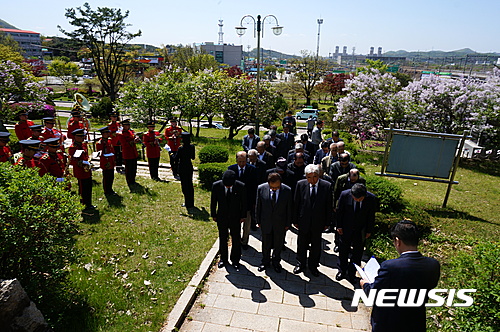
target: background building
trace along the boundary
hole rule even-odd
[[[217,62],[226,64],[230,66],[242,66],[242,61],[243,49],[241,44],[237,46],[228,44],[217,45],[212,42],[206,42],[200,45],[201,50],[205,53],[213,56]]]
[[[0,31],[6,34],[11,35],[13,39],[17,42],[22,49],[24,57],[35,57],[39,58],[42,57],[42,47],[40,37],[40,33],[25,30],[2,28],[0,28]]]

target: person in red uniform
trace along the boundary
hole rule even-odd
[[[115,157],[115,162],[117,167],[117,171],[123,171],[122,162],[122,149],[120,144],[118,135],[122,132],[122,127],[119,121],[119,114],[114,111],[110,113],[110,122],[108,125],[110,132],[110,139],[114,149]]]
[[[151,178],[156,181],[160,181],[158,174],[159,163],[160,159],[160,154],[161,150],[160,143],[162,139],[159,132],[155,130],[155,121],[151,121],[147,123],[148,131],[145,135],[144,133],[142,140],[146,147],[146,155],[148,159],[148,164]]]
[[[21,144],[21,150],[22,156],[17,160],[16,164],[28,168],[39,168],[39,174],[43,175],[46,171],[44,165],[42,165],[38,159],[34,157],[36,153],[40,151],[40,141],[36,140],[22,140],[18,142]]]
[[[31,131],[32,135],[27,139],[34,140],[38,140],[41,142],[43,142],[45,138],[42,135],[42,130],[43,126],[41,125],[33,125],[29,127]]]
[[[31,130],[28,127],[34,125],[34,122],[28,120],[28,116],[27,112],[23,111],[18,112],[19,121],[15,126],[15,132],[18,139],[19,140],[26,140],[30,137],[32,136]]]
[[[136,184],[137,163],[138,159],[138,152],[136,147],[136,143],[140,142],[140,139],[136,137],[135,132],[130,129],[130,121],[131,120],[127,119],[121,122],[123,127],[122,133],[118,135],[120,143],[122,147],[122,155],[125,165],[125,170],[126,180],[129,187],[130,187]]]
[[[165,136],[168,141],[167,141],[169,148],[169,153],[171,169],[175,178],[180,180],[179,173],[179,162],[177,156],[177,152],[181,144],[181,134],[184,130],[180,127],[177,126],[177,118],[171,118],[170,121],[171,126],[165,129]]]
[[[63,152],[64,150],[64,141],[66,137],[62,132],[55,128],[54,129],[55,123],[55,119],[52,117],[45,117],[43,119],[45,127],[42,132],[42,136],[46,139],[53,138],[58,138],[60,142],[60,148]]]
[[[9,136],[12,135],[8,132],[0,132],[0,162],[11,162],[12,160],[12,153],[10,147],[7,145],[10,140]]]
[[[60,146],[59,139],[60,138],[55,137],[44,140],[43,142],[47,149],[47,153],[43,154],[40,159],[40,163],[43,164],[45,169],[42,175],[46,173],[50,174],[56,178],[58,182],[64,182],[64,174],[66,169],[66,165],[64,156],[62,152],[58,152]]]
[[[71,134],[74,138],[73,143],[68,150],[70,158],[70,163],[73,167],[73,171],[74,177],[78,180],[79,192],[81,199],[81,203],[85,205],[84,211],[89,212],[96,209],[96,207],[92,205],[92,177],[91,166],[89,161],[88,148],[86,143],[84,143],[85,137],[84,129],[75,129]]]
[[[72,111],[71,113],[72,117],[69,122],[68,125],[68,138],[72,139],[74,142],[74,138],[73,131],[74,131],[78,129],[83,129],[84,125],[81,121],[81,115],[79,111]]]
[[[111,142],[110,137],[110,131],[108,126],[98,129],[102,136],[100,140],[96,143],[96,150],[100,152],[100,168],[102,169],[103,179],[103,187],[105,195],[109,196],[110,195],[116,196],[117,195],[112,188],[114,180],[114,173],[115,161],[114,148]]]

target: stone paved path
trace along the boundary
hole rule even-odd
[[[271,268],[262,273],[257,270],[261,260],[261,252],[260,231],[255,231],[250,237],[250,248],[244,252],[239,273],[231,266],[219,269],[214,265],[202,292],[197,299],[180,330],[192,332],[225,331],[283,331],[304,332],[308,331],[341,332],[370,331],[369,310],[362,305],[357,308],[350,306],[354,287],[344,279],[338,283],[335,279],[338,255],[333,251],[333,234],[323,234],[323,242],[324,250],[319,270],[322,274],[316,278],[308,271],[295,276],[292,272],[295,264],[296,234],[291,231],[287,231],[287,249],[283,255],[282,265],[284,270],[278,274]]]

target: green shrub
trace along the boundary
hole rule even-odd
[[[66,190],[64,183],[56,183],[54,177],[47,175],[41,178],[38,174],[37,169],[28,169],[18,166],[13,166],[8,163],[0,163],[0,276],[4,279],[17,278],[26,290],[32,300],[42,307],[47,307],[51,296],[60,290],[67,273],[66,266],[76,258],[74,247],[80,216],[81,206],[76,197]]]
[[[322,134],[323,134],[325,138],[331,137],[332,130],[328,129],[324,129],[323,131],[322,129]]]
[[[209,190],[212,188],[212,183],[221,179],[224,172],[230,164],[226,163],[206,163],[198,165],[198,175],[202,188]]]
[[[402,190],[399,185],[392,181],[384,177],[372,175],[366,175],[366,185],[368,190],[377,196],[380,204],[380,211],[384,213],[395,212],[400,211],[404,205],[402,197]]]
[[[318,102],[312,102],[311,105],[313,109],[318,109],[319,105]]]
[[[472,307],[448,307],[436,308],[441,312],[437,315],[441,316],[439,320],[442,325],[439,330],[444,331],[497,331],[500,324],[500,275],[500,242],[486,242],[477,244],[472,250],[465,250],[457,252],[451,260],[444,268],[442,275],[442,282],[446,284],[446,288],[459,289],[477,289],[477,293],[471,293],[474,300]]]
[[[349,132],[340,131],[339,133],[339,137],[343,139],[346,144],[354,142],[354,138],[352,134],[348,133]]]
[[[90,111],[92,115],[92,117],[97,118],[106,119],[110,116],[108,114],[112,112],[114,107],[112,102],[110,98],[108,97],[103,97],[99,102],[91,107]]]
[[[228,150],[222,147],[215,145],[207,145],[201,149],[198,155],[201,164],[208,163],[224,163],[228,162],[229,154]]]
[[[357,156],[358,152],[358,148],[357,144],[353,143],[345,142],[344,140],[345,146],[345,150],[349,151],[350,155],[351,155],[351,159],[355,158]]]
[[[11,135],[9,136],[10,140],[7,145],[9,146],[13,154],[19,152],[21,147],[20,146],[19,141],[16,135],[15,134],[14,130],[11,130]]]

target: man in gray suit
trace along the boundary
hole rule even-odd
[[[262,250],[263,256],[261,264],[258,269],[260,273],[270,266],[271,260],[274,270],[279,274],[282,270],[280,263],[285,234],[290,225],[292,208],[292,192],[289,186],[282,183],[279,173],[271,173],[268,177],[268,182],[260,185],[257,190],[256,207],[256,223],[261,228],[262,238]],[[271,249],[273,249],[272,258],[271,257]]]
[[[305,172],[306,179],[300,180],[297,184],[294,197],[294,203],[293,224],[298,230],[297,259],[298,263],[293,272],[297,274],[303,271],[307,265],[314,276],[319,276],[318,266],[320,261],[322,232],[330,225],[332,219],[333,207],[331,183],[320,178],[320,170],[319,165],[306,165]],[[307,257],[307,250],[310,245],[309,259]]]

